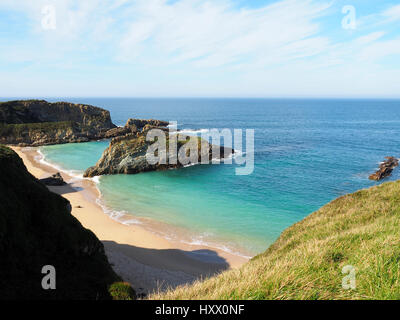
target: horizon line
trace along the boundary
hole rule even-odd
[[[297,97],[273,96],[270,97],[266,96],[198,96],[71,96],[27,96],[23,96],[0,96],[0,100],[6,99],[23,100],[34,100],[57,99],[66,99],[64,98],[73,99],[237,99],[272,100],[400,100],[400,96],[396,97],[386,97],[374,96],[368,97],[356,96],[328,97],[330,96],[313,97],[301,96]]]

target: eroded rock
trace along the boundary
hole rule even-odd
[[[373,174],[368,178],[371,180],[379,181],[391,175],[395,167],[399,166],[399,161],[397,158],[393,157],[385,157],[386,160],[380,164],[379,168],[380,169]]]
[[[166,134],[166,145],[169,146],[175,142],[177,146],[177,152],[170,151],[166,150],[166,153],[162,156],[165,161],[160,161],[155,164],[150,164],[146,157],[149,147],[155,142],[146,141],[147,130],[140,132],[128,134],[126,136],[114,138],[110,143],[109,147],[105,150],[102,156],[95,166],[89,168],[85,171],[84,176],[89,177],[112,174],[134,174],[151,171],[157,171],[180,168],[187,165],[178,160],[178,152],[183,152],[186,157],[190,157],[190,144],[197,139],[196,150],[197,163],[201,163],[202,159],[208,159],[209,161],[214,158],[221,159],[231,156],[234,151],[230,148],[225,148],[220,146],[210,145],[208,142],[197,137],[193,140],[188,139],[185,141],[173,141],[177,139],[177,134],[169,135],[167,129],[163,129]]]

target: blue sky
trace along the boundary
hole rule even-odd
[[[341,1],[286,0],[280,1],[264,0],[137,0],[0,0],[0,97],[108,96],[113,97],[340,97],[369,97],[400,98],[400,5],[398,1],[347,0]],[[345,5],[355,9],[355,28],[343,28],[342,20],[349,15],[341,12]]]

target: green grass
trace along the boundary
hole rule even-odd
[[[45,133],[62,129],[68,129],[73,127],[74,123],[70,121],[66,121],[64,122],[49,122],[35,123],[13,124],[8,124],[0,123],[0,136],[20,136],[25,133],[28,134],[28,132],[36,131],[40,131]]]
[[[153,295],[149,299],[249,299],[253,300],[268,299],[306,299],[310,300],[323,299],[400,299],[400,180],[347,195],[337,199],[283,232],[277,241],[263,253],[255,257],[239,269],[227,271],[213,278],[163,293]],[[342,267],[352,265],[356,271],[356,288],[347,290],[342,287],[342,279],[348,274],[342,274]]]
[[[108,290],[113,300],[134,300],[135,298],[135,293],[129,283],[123,282],[116,282],[111,285]]]

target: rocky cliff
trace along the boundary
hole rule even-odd
[[[169,146],[175,144],[178,152],[183,152],[188,157],[190,157],[190,149],[195,149],[190,146],[193,140],[179,141],[177,134],[172,134],[170,137],[166,128],[159,128],[165,132],[167,149],[162,159],[166,159],[165,163],[160,163],[152,164],[147,161],[146,155],[150,146],[155,143],[146,140],[146,136],[149,130],[155,127],[149,124],[145,124],[142,130],[129,133],[122,137],[117,137],[111,140],[109,147],[105,150],[102,156],[95,166],[89,168],[85,171],[84,176],[89,177],[111,174],[134,174],[151,171],[156,171],[179,168],[185,166],[179,161],[177,161],[178,153],[170,153]],[[207,142],[199,138],[195,138],[197,139],[195,148],[197,148],[196,156],[199,163],[204,159],[212,160],[214,149],[220,156],[215,157],[221,159],[225,157],[231,156],[234,151],[230,148],[211,145]],[[158,125],[163,125],[162,121],[161,123],[152,123]],[[129,120],[126,127],[133,121]],[[169,161],[172,157],[176,161]]]
[[[64,102],[50,103],[43,100],[28,100],[24,101],[13,101],[0,103],[0,143],[5,144],[14,144],[24,146],[30,145],[34,146],[50,144],[54,144],[74,142],[82,142],[114,136],[107,132],[117,127],[112,123],[109,111],[94,106],[79,104],[75,104]]]
[[[113,271],[105,255],[103,245],[92,232],[86,229],[70,214],[71,206],[67,200],[56,194],[51,192],[27,171],[22,161],[14,151],[0,145],[0,299],[111,299],[117,285],[120,298],[121,286],[134,297],[134,292],[122,284],[118,284],[119,278]],[[42,267],[46,265],[53,265],[56,270],[56,290],[44,290],[41,285],[43,276]]]

